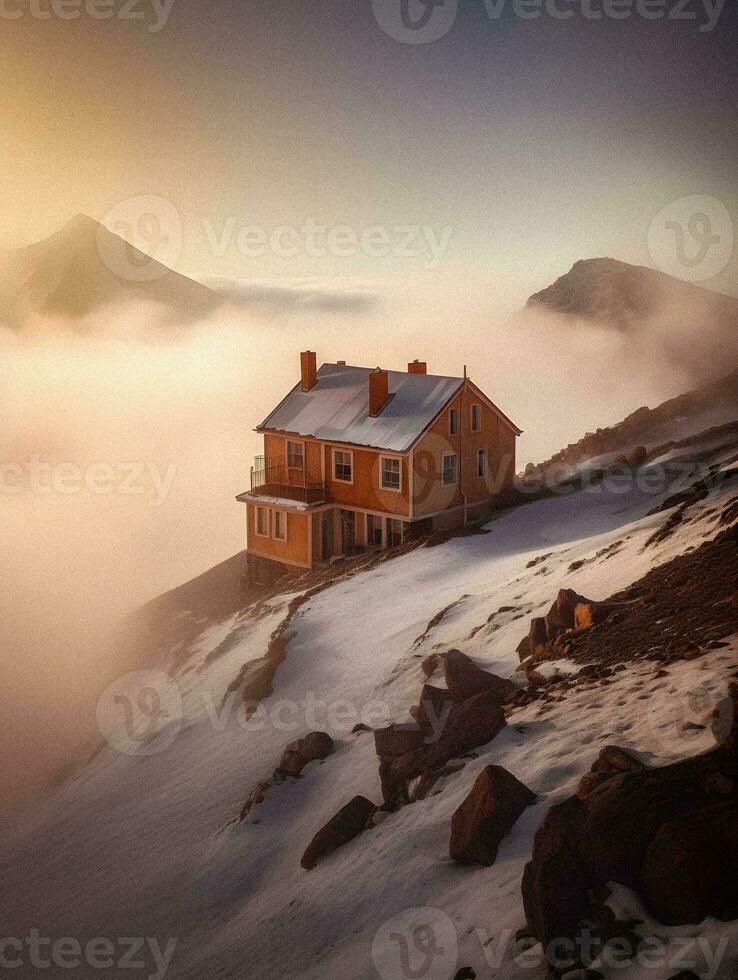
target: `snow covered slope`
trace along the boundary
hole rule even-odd
[[[667,539],[645,546],[671,512],[649,513],[675,487],[593,487],[525,505],[494,520],[485,533],[414,551],[307,596],[277,595],[250,613],[235,613],[207,628],[147,681],[159,698],[142,702],[131,678],[102,698],[100,720],[109,742],[29,820],[25,832],[0,858],[0,874],[10,900],[3,902],[3,935],[25,937],[33,927],[53,938],[155,937],[162,949],[176,939],[167,976],[186,978],[406,978],[412,976],[393,960],[393,934],[410,936],[407,910],[425,909],[446,938],[445,950],[422,976],[448,980],[460,966],[472,966],[480,977],[543,979],[546,969],[513,959],[514,931],[525,925],[519,885],[534,833],[551,804],[571,795],[603,745],[616,742],[655,766],[709,747],[709,733],[682,725],[696,688],[709,700],[719,699],[738,662],[737,638],[658,677],[655,664],[639,660],[604,686],[581,683],[561,700],[539,701],[511,712],[506,730],[466,759],[424,800],[383,815],[378,825],[306,872],[299,859],[316,831],[357,793],[382,802],[372,733],[351,729],[407,720],[424,680],[419,663],[432,652],[457,646],[482,666],[524,685],[515,649],[533,616],[542,615],[562,586],[602,599],[718,533],[717,516],[738,491],[731,480],[715,485]],[[447,856],[451,817],[484,765],[501,764],[539,796],[518,820],[491,868],[458,867]],[[235,819],[251,789],[275,769],[286,744],[312,730],[328,730],[337,742],[334,754],[269,790],[243,823]],[[249,720],[226,691],[245,663],[263,658],[290,609],[285,660],[277,670],[273,691]],[[730,942],[714,975],[725,980],[738,974],[738,925],[708,922],[687,930],[663,930],[672,955],[685,934],[701,956],[718,937]],[[713,444],[685,451],[701,467],[728,467],[737,457],[736,444]],[[680,971],[665,963],[661,969],[630,968],[612,973],[630,980],[663,980]],[[126,703],[139,708],[132,727],[111,708]],[[144,947],[142,975],[162,975]],[[100,971],[81,965],[72,976],[98,976]],[[636,899],[619,889],[616,900],[631,907]],[[685,454],[674,453],[669,462],[680,465]]]

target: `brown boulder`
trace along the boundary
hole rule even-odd
[[[363,796],[356,796],[348,803],[317,833],[304,853],[301,860],[301,866],[308,870],[314,868],[319,861],[360,834],[365,828],[369,819],[376,811],[376,806]]]
[[[286,746],[276,772],[282,774],[298,776],[309,762],[326,758],[333,750],[333,740],[326,732],[312,732],[303,738],[293,741]]]
[[[616,610],[617,606],[611,604],[586,601],[577,603],[574,610],[574,629],[581,630],[587,629],[604,621],[610,614]]]
[[[488,765],[477,777],[471,791],[453,815],[449,852],[452,859],[463,864],[478,864],[490,866],[494,863],[500,843],[526,808],[535,802],[536,795],[502,767]]]
[[[333,740],[330,735],[324,732],[310,732],[303,740],[301,751],[304,757],[309,761],[321,760],[326,758],[332,753],[334,746]]]
[[[609,745],[602,749],[592,766],[590,772],[585,774],[579,784],[576,794],[579,798],[585,798],[598,786],[611,777],[614,773],[621,772],[637,771],[647,768],[642,762],[616,746]]]
[[[733,798],[718,800],[700,814],[683,816],[661,826],[649,846],[641,875],[643,896],[658,921],[667,926],[701,922],[709,910],[717,910],[721,916],[738,917],[738,889],[735,884],[735,876],[738,872],[738,807],[734,792]]]
[[[548,639],[554,639],[557,634],[566,629],[572,629],[575,624],[574,616],[577,604],[591,602],[571,589],[561,589],[545,618],[545,624]]]
[[[735,752],[724,748],[657,769],[644,768],[622,771],[636,762],[626,754],[609,746],[604,763],[618,769],[583,797],[577,795],[550,809],[535,838],[532,857],[523,876],[523,898],[529,929],[546,946],[554,939],[577,940],[580,922],[586,914],[588,892],[614,880],[632,888],[642,896],[655,915],[677,926],[700,922],[709,915],[724,919],[738,917],[738,789],[730,774],[735,768]]]
[[[517,647],[516,652],[521,663],[533,654],[534,648],[532,645],[530,635],[526,635],[520,642]]]
[[[397,764],[387,759],[380,760],[379,772],[382,795],[387,808],[392,809],[397,809],[409,802],[407,779],[397,775],[393,771],[393,767]]]
[[[445,676],[447,688],[455,701],[462,702],[476,695],[486,692],[493,692],[503,698],[514,692],[515,688],[511,681],[499,677],[480,668],[465,654],[458,650],[449,650],[444,659]]]
[[[424,744],[394,759],[390,768],[391,779],[407,782],[423,774],[426,770],[441,767],[448,761],[492,740],[506,725],[505,713],[497,697],[493,692],[485,692],[452,707],[440,737],[437,741]]]
[[[449,713],[454,702],[450,691],[427,684],[421,690],[420,702],[414,715],[422,732],[429,738],[438,737],[447,719]]]
[[[455,705],[450,713],[439,744],[431,747],[432,762],[441,761],[440,756],[445,755],[444,762],[455,755],[460,755],[492,740],[506,725],[506,718],[496,692],[488,691],[477,695],[459,704]]]
[[[421,664],[421,668],[426,678],[430,678],[434,672],[438,669],[440,662],[440,655],[437,653],[433,653],[424,659]]]
[[[545,618],[541,617],[535,617],[531,619],[528,641],[528,646],[531,653],[535,652],[537,647],[545,644],[548,640],[548,636]]]
[[[395,759],[421,746],[425,738],[424,734],[417,724],[399,725],[394,724],[383,728],[374,730],[375,747],[377,755],[383,759]]]

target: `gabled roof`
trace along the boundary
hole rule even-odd
[[[373,369],[328,363],[322,365],[317,373],[317,383],[310,391],[303,391],[300,382],[292,390],[257,428],[313,437],[326,441],[341,442],[398,452],[407,451],[451,399],[464,385],[463,378],[388,371],[389,400],[376,418],[368,416],[368,376]]]

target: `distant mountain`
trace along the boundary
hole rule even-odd
[[[60,316],[74,320],[85,316],[104,306],[128,302],[160,303],[167,318],[187,320],[209,313],[221,304],[222,298],[207,287],[172,270],[139,250],[88,216],[77,215],[57,232],[40,242],[5,253],[0,267],[0,316],[16,328],[21,326],[25,317],[34,312]]]
[[[529,298],[526,308],[543,310],[567,317],[582,319],[625,332],[638,328],[651,318],[676,314],[685,309],[714,328],[738,330],[738,300],[677,279],[649,268],[629,264],[609,258],[595,258],[576,262],[571,270],[552,284]]]

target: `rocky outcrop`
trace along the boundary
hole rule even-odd
[[[334,746],[333,739],[326,732],[313,732],[302,738],[291,742],[285,749],[275,774],[280,774],[298,776],[309,762],[327,758],[332,753]]]
[[[314,868],[321,860],[362,833],[377,808],[371,801],[361,796],[356,796],[348,803],[317,833],[304,853],[301,860],[301,866],[307,870]]]
[[[514,692],[515,686],[511,681],[504,679],[477,666],[467,655],[456,649],[451,649],[444,655],[444,667],[446,684],[449,692],[455,701],[462,702],[478,694],[486,692],[492,692],[496,694],[502,699]]]
[[[524,810],[535,802],[536,795],[505,769],[497,766],[487,766],[476,779],[470,793],[453,815],[449,851],[451,858],[462,864],[476,864],[491,866],[495,861],[500,843],[510,830]]]
[[[726,737],[726,705],[721,712],[717,730],[724,741],[718,748],[706,754],[658,769],[647,769],[623,751],[610,746],[600,765],[610,767],[603,780],[550,809],[535,838],[532,857],[525,870],[522,886],[524,906],[530,932],[546,946],[554,939],[577,939],[590,908],[590,894],[612,880],[633,888],[643,899],[654,916],[668,926],[700,922],[709,915],[724,919],[738,918],[738,755],[735,744],[738,725],[738,686],[731,687],[732,721]]]
[[[629,754],[617,746],[609,745],[601,750],[590,771],[582,779],[577,790],[577,796],[584,799],[598,786],[615,774],[622,772],[637,772],[647,768],[644,763]]]
[[[374,731],[375,747],[379,761],[379,773],[385,807],[394,809],[410,801],[409,783],[420,777],[421,782],[413,795],[414,799],[421,798],[430,790],[448,761],[492,740],[506,725],[503,705],[516,690],[512,683],[481,670],[463,653],[452,651],[450,676],[456,693],[427,684],[423,688],[419,705],[411,711],[415,720],[412,724],[388,726]],[[480,687],[486,689],[462,700],[457,700],[462,694]]]

